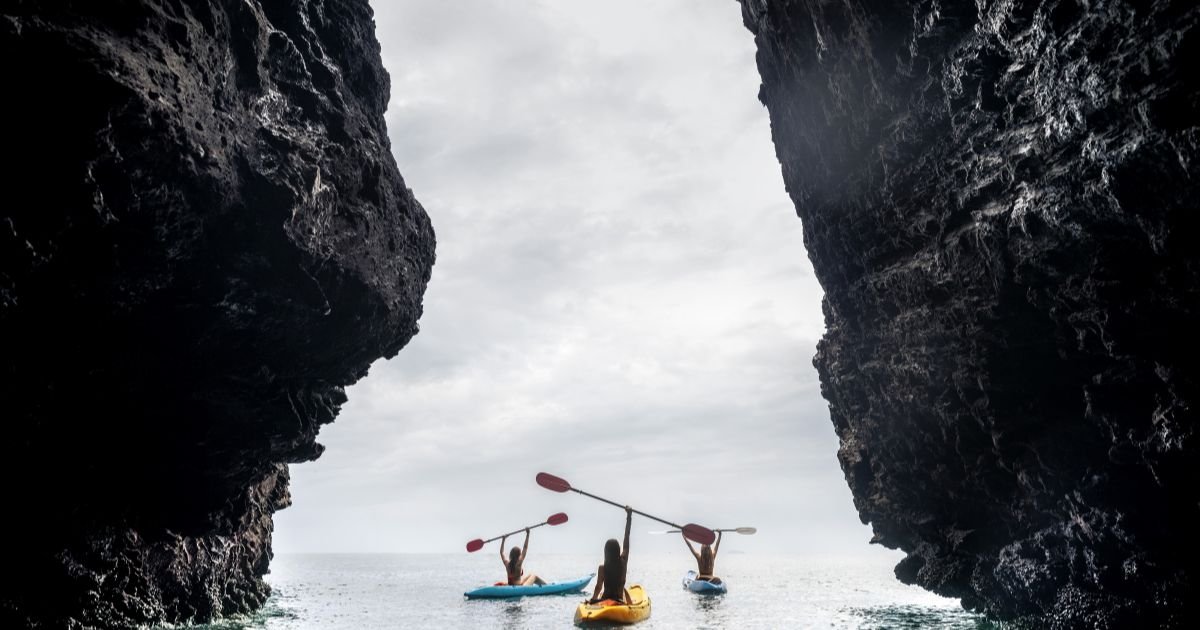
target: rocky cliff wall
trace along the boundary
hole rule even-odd
[[[1189,1],[977,0],[742,0],[744,23],[755,34],[762,88],[785,181],[804,226],[806,247],[824,289],[827,330],[815,360],[841,446],[838,455],[861,517],[873,527],[876,542],[908,552],[895,571],[900,579],[961,600],[966,607],[1041,627],[1192,627],[1197,619],[1196,529],[1200,519],[1197,418],[1200,299],[1200,140],[1197,60],[1200,56],[1200,7]]]
[[[390,154],[383,116],[390,92],[367,0],[134,0],[61,2],[18,0],[0,7],[0,76],[4,82],[3,203],[0,207],[0,392],[7,446],[0,462],[8,547],[0,590],[0,627],[113,627],[165,621],[199,620],[252,610],[265,600],[273,512],[289,504],[286,463],[310,460],[321,454],[316,431],[335,417],[347,386],[365,375],[372,360],[395,355],[416,332],[422,295],[433,265],[434,236],[425,212],[407,189]]]

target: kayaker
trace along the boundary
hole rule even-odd
[[[722,531],[717,531],[717,538],[715,548],[711,547],[707,544],[702,545],[700,552],[698,554],[691,542],[686,536],[682,536],[684,541],[695,558],[698,565],[696,580],[709,581],[716,583],[720,583],[720,578],[715,577],[714,573],[715,565],[715,560],[720,544],[722,535]]]
[[[535,574],[523,574],[523,565],[528,549],[530,533],[530,529],[526,527],[524,545],[520,548],[514,546],[506,559],[504,549],[507,536],[501,538],[500,557],[506,568],[507,578],[507,584],[512,586],[533,584],[540,585],[545,584],[545,581]]]
[[[606,600],[611,600],[628,604],[633,602],[628,592],[625,588],[632,514],[632,509],[626,505],[625,509],[627,514],[623,546],[615,539],[610,539],[606,542],[604,550],[604,564],[600,565],[597,571],[596,586],[592,597],[589,603],[596,603]]]

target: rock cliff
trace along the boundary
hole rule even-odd
[[[286,463],[312,460],[322,452],[315,435],[345,400],[344,387],[364,376],[372,360],[395,355],[414,334],[434,258],[434,236],[425,212],[406,187],[391,156],[383,117],[390,91],[367,0],[132,0],[71,2],[17,0],[0,7],[0,61],[4,85],[3,201],[0,214],[0,389],[7,446],[1,462],[8,544],[0,592],[0,627],[112,627],[169,621],[193,621],[252,610],[266,599],[273,512],[290,504]]]
[[[742,0],[744,22],[756,38],[761,87],[786,185],[804,225],[806,247],[825,291],[826,333],[815,360],[841,445],[838,455],[862,519],[872,525],[876,542],[908,553],[895,570],[900,579],[961,600],[966,607],[1043,628],[1193,627],[1197,619],[1196,528],[1200,520],[1196,399],[1200,373],[1200,210],[1200,74],[1190,65],[1200,58],[1200,6],[1186,1],[977,0]]]

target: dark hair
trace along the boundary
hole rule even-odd
[[[620,566],[621,562],[621,554],[620,543],[615,539],[610,539],[605,543],[604,558],[604,563],[606,567],[615,568]]]
[[[626,567],[621,555],[621,547],[616,539],[610,539],[605,543],[604,582],[604,597],[618,600],[623,599],[623,592],[626,576]]]
[[[510,571],[516,568],[520,560],[520,556],[521,550],[519,547],[515,546],[510,549],[509,560],[509,567]]]
[[[712,558],[713,553],[710,545],[704,544],[701,549],[701,558],[706,560]]]

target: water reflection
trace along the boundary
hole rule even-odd
[[[726,627],[724,609],[724,596],[720,594],[699,595],[688,592],[692,599],[694,609],[699,613],[701,622],[700,629],[717,629]]]
[[[507,629],[517,629],[527,627],[527,614],[522,604],[522,600],[519,599],[510,601],[504,601],[502,609],[503,626]]]
[[[1001,627],[964,610],[948,610],[944,608],[929,608],[921,606],[903,605],[863,608],[852,608],[842,610],[858,620],[857,627],[863,630],[873,629],[904,630],[923,630],[929,628],[937,628],[945,630],[997,630]]]

